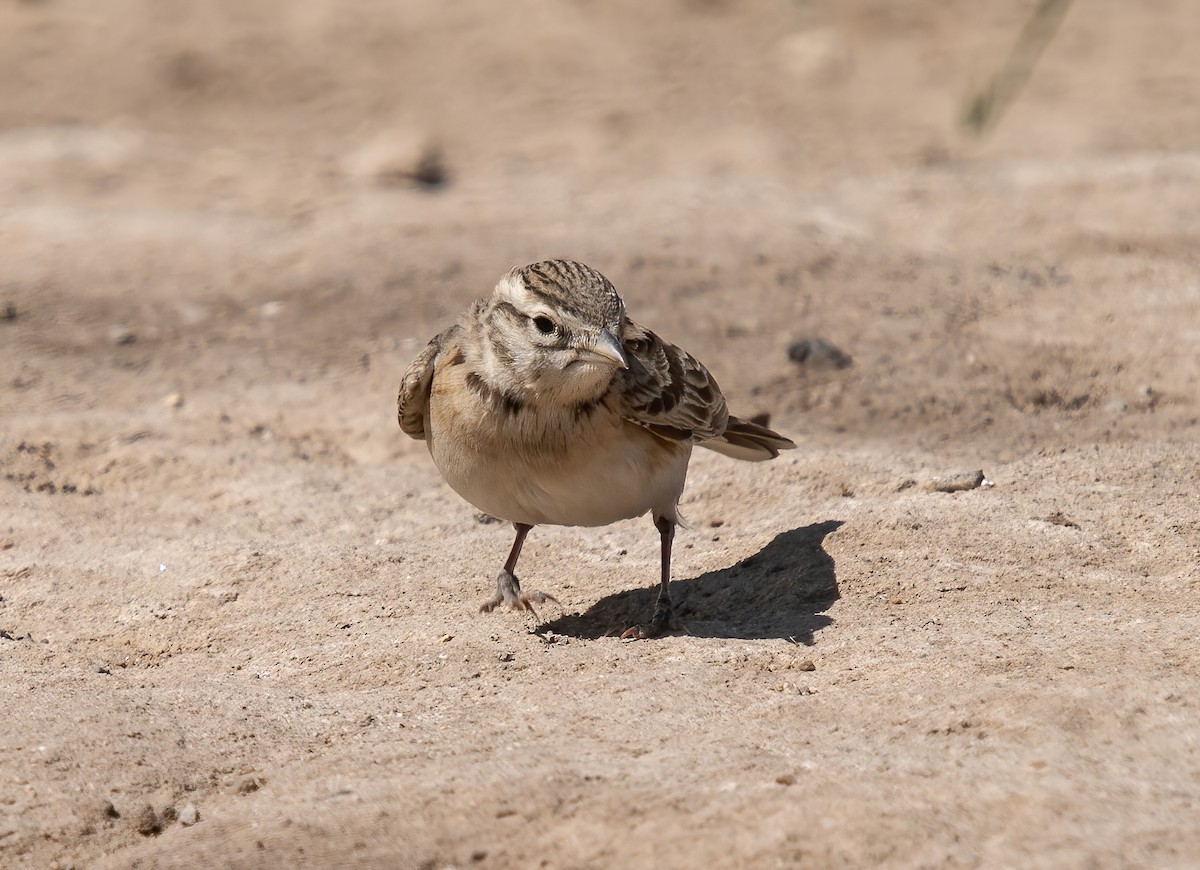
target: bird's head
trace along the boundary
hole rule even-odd
[[[624,303],[613,286],[602,274],[587,266],[573,261],[551,260],[513,269],[502,278],[485,304],[485,351],[489,378],[508,389],[536,396],[543,401],[564,406],[596,399],[606,391],[617,370],[629,367],[622,343],[625,321]]]

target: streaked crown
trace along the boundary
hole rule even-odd
[[[602,325],[609,328],[618,336],[624,313],[624,303],[612,283],[601,273],[589,266],[575,261],[554,259],[515,268],[509,272],[506,279],[519,279],[527,295],[542,302],[553,309],[575,317],[586,323]]]

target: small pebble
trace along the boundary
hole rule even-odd
[[[193,804],[187,804],[179,813],[178,820],[182,826],[189,827],[197,823],[201,818],[199,811]]]
[[[141,811],[136,818],[135,823],[135,828],[140,835],[147,836],[154,836],[160,834],[163,829],[163,824],[152,806],[147,805]]]
[[[111,342],[119,346],[129,345],[135,343],[137,339],[136,335],[129,327],[119,324],[115,324],[108,329],[108,337]]]
[[[15,320],[17,317],[17,310],[15,304],[11,302],[7,302],[0,306],[0,320]]]
[[[450,634],[445,634],[440,637],[440,642],[445,643],[450,642],[454,636]]]
[[[853,363],[852,357],[831,343],[821,338],[808,338],[795,341],[788,348],[788,358],[793,362],[806,368],[843,369],[850,367]]]
[[[181,394],[177,392],[174,392],[165,397],[164,402],[165,405],[170,408],[179,408],[183,406],[184,400]]]
[[[436,147],[431,147],[422,154],[410,177],[423,187],[428,188],[440,187],[448,181],[449,175],[440,151]]]
[[[816,667],[814,663],[811,659],[806,659],[797,664],[797,669],[801,671],[810,672],[815,671]]]
[[[775,782],[780,785],[787,786],[795,785],[796,780],[795,776],[791,774],[783,774],[776,777]]]
[[[1124,413],[1128,407],[1127,403],[1121,399],[1113,399],[1105,404],[1104,409],[1106,413],[1114,415]]]
[[[1067,517],[1060,511],[1056,511],[1043,519],[1045,522],[1065,527],[1078,529],[1079,525],[1075,522]]]
[[[987,480],[982,470],[965,472],[942,478],[933,478],[924,485],[925,490],[929,492],[943,492],[947,493],[971,490],[987,485]]]
[[[347,157],[344,166],[350,174],[373,181],[378,186],[387,188],[416,187],[431,190],[444,186],[450,181],[450,173],[441,148],[425,132],[417,130],[387,130]]]
[[[15,544],[12,538],[5,537],[7,538],[0,539],[0,551],[8,550],[13,548]]]

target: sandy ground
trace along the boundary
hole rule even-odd
[[[32,867],[1190,866],[1200,865],[1200,727],[1198,681],[1200,333],[1200,20],[1187,2],[1078,2],[1013,108],[985,140],[968,138],[957,122],[969,95],[1000,65],[1034,2],[493,2],[5,0],[0,18],[0,865]],[[693,462],[675,568],[688,632],[632,644],[606,634],[644,613],[654,593],[658,538],[647,519],[600,529],[536,528],[526,548],[521,576],[562,600],[534,619],[478,612],[511,541],[506,527],[481,522],[395,424],[395,386],[419,347],[511,266],[546,256],[575,256],[603,270],[625,295],[631,315],[704,359],[742,415],[766,412],[801,448],[769,464],[740,464],[700,450]],[[854,358],[848,368],[787,358],[791,342],[820,337]],[[995,486],[952,494],[925,492],[926,479],[980,468]]]

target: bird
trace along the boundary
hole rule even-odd
[[[489,296],[476,300],[456,322],[430,340],[402,377],[397,404],[399,426],[406,435],[424,442],[445,483],[481,513],[512,523],[516,537],[498,578],[495,595],[481,605],[481,613],[503,608],[536,614],[535,605],[559,602],[547,593],[522,589],[515,571],[527,535],[537,524],[595,527],[649,514],[660,535],[661,565],[658,596],[649,620],[624,629],[622,639],[648,639],[679,628],[670,592],[672,542],[680,519],[678,507],[694,445],[737,459],[755,461],[772,459],[796,443],[766,426],[731,415],[717,381],[695,357],[630,319],[615,287],[601,272],[574,260],[551,259],[508,270]]]

